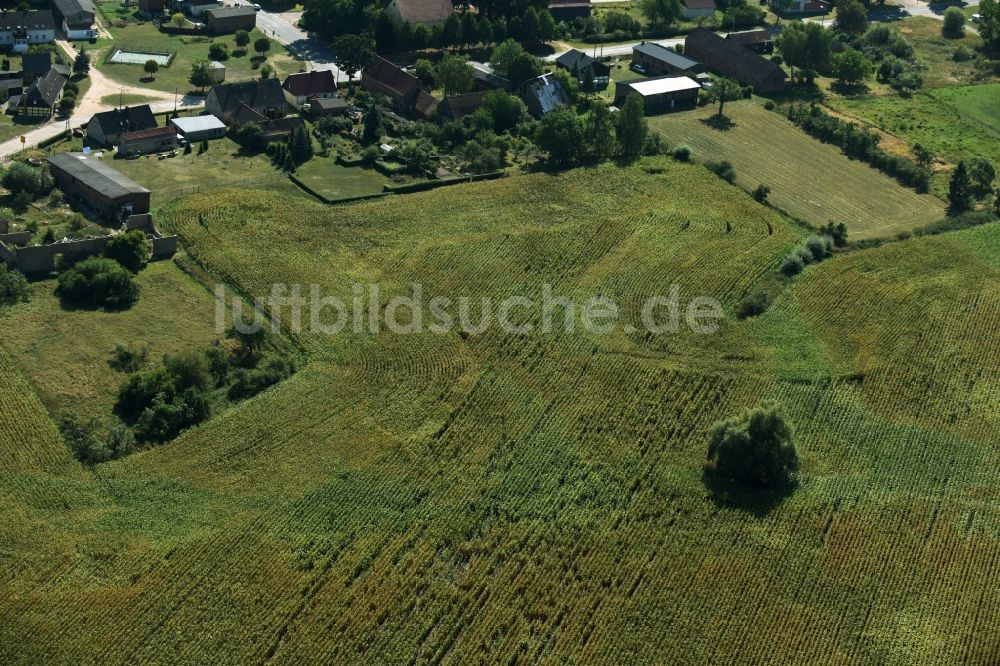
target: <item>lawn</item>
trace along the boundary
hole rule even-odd
[[[223,336],[215,331],[214,297],[203,285],[182,271],[172,260],[153,262],[137,276],[142,292],[139,302],[129,310],[122,312],[64,309],[54,294],[55,280],[32,282],[31,302],[6,309],[0,309],[0,320],[4,333],[0,342],[21,368],[49,411],[56,416],[71,410],[84,415],[107,417],[113,404],[117,388],[125,376],[109,366],[110,353],[116,344],[149,347],[149,360],[154,363],[164,354],[207,344]]]
[[[143,95],[128,93],[130,94],[115,94],[107,95],[101,98],[101,103],[106,105],[123,106],[130,106],[144,104],[158,101],[158,98]]]
[[[336,163],[333,158],[316,157],[298,168],[295,176],[313,190],[331,200],[378,193],[383,191],[383,186],[389,179],[375,170],[358,167],[345,167]]]
[[[206,36],[179,36],[160,33],[152,23],[131,24],[124,28],[108,26],[114,42],[102,50],[99,56],[95,56],[94,63],[109,77],[123,84],[145,87],[171,93],[176,89],[183,93],[193,89],[188,80],[193,62],[210,59],[208,53],[210,45],[214,42],[224,43],[230,47],[231,53],[235,48],[232,35]],[[176,56],[169,67],[161,68],[151,81],[141,65],[104,63],[106,52],[116,46],[158,52],[176,51]],[[251,34],[251,43],[249,52],[238,57],[231,57],[225,61],[227,82],[240,81],[259,77],[259,70],[252,64],[256,55],[252,49],[253,41],[264,35],[256,28]],[[267,60],[279,78],[300,69],[301,64],[290,56],[278,42],[272,40]]]
[[[730,314],[799,241],[799,230],[698,166],[649,157],[625,168],[612,164],[477,183],[338,207],[274,192],[223,191],[174,201],[165,212],[206,269],[229,276],[243,293],[267,295],[275,284],[311,286],[350,303],[353,283],[377,283],[382,297],[373,312],[389,314],[389,299],[423,290],[424,313],[433,296],[472,299],[472,323],[479,323],[480,298],[530,297],[535,305],[514,307],[515,320],[541,326],[544,285],[572,305],[601,294],[621,306],[621,323],[640,324],[642,304],[677,287],[682,307],[695,297],[715,298],[727,313],[715,333],[564,329],[518,334],[494,325],[482,333],[303,332],[299,337],[309,361],[295,376],[160,447],[90,469],[59,462],[58,441],[2,352],[0,358],[0,662],[13,665],[47,663],[336,664],[454,663],[689,664],[996,664],[1000,623],[998,461],[1000,378],[1000,224],[839,253],[788,281],[764,315],[743,321]],[[780,401],[792,424],[802,466],[798,486],[789,492],[735,489],[727,496],[702,482],[711,425],[768,399]]]
[[[686,144],[692,148],[695,160],[727,160],[734,165],[738,185],[750,191],[762,183],[771,187],[770,202],[811,225],[822,226],[829,222],[845,222],[853,238],[887,237],[937,221],[944,216],[944,204],[935,197],[917,194],[862,162],[848,159],[837,147],[819,142],[795,127],[778,113],[764,109],[754,101],[741,101],[727,105],[727,114],[735,124],[728,130],[715,129],[704,122],[717,111],[715,106],[652,117],[649,126],[660,132],[671,145]]]
[[[154,210],[168,201],[179,196],[226,187],[243,187],[251,189],[276,189],[286,191],[301,192],[288,179],[286,174],[274,168],[266,155],[244,155],[237,143],[227,138],[210,141],[208,150],[199,156],[200,144],[194,146],[190,154],[179,154],[174,158],[159,159],[157,155],[149,155],[134,159],[113,159],[109,164],[152,191],[152,205]]]

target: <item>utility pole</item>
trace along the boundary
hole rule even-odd
[[[177,100],[178,88],[179,87],[175,86],[175,97],[174,102],[175,100],[174,111],[174,117],[177,117]]]

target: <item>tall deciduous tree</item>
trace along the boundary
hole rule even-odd
[[[861,52],[854,49],[848,49],[834,58],[834,73],[839,82],[846,85],[855,85],[870,79],[874,71],[874,64]]]
[[[971,206],[972,198],[972,185],[968,170],[964,161],[959,161],[950,179],[948,198],[950,206],[952,212],[956,213],[968,210]]]
[[[666,26],[672,24],[680,18],[683,10],[681,5],[680,0],[640,0],[640,10],[645,17],[653,24],[661,26]]]
[[[791,67],[800,69],[807,80],[811,82],[817,71],[827,69],[831,58],[832,48],[832,34],[817,23],[805,22],[793,22],[786,25],[776,43],[777,47],[786,63]]]
[[[742,96],[742,89],[736,81],[726,78],[719,78],[714,81],[710,91],[711,100],[719,102],[718,117],[724,117],[724,106],[726,102],[738,99]]]
[[[572,165],[579,158],[583,135],[583,130],[574,110],[568,107],[560,107],[542,117],[535,135],[535,143],[544,151],[548,153],[550,162],[555,166],[564,167]]]
[[[593,100],[590,106],[589,113],[584,123],[584,142],[586,146],[588,156],[595,161],[602,161],[614,156],[616,148],[615,122],[608,107],[601,100]]]
[[[333,59],[338,68],[348,75],[348,80],[352,81],[354,76],[361,70],[365,68],[371,60],[374,52],[371,40],[367,37],[356,35],[344,35],[335,40],[333,44],[334,55]]]
[[[436,80],[443,87],[445,95],[470,92],[474,79],[474,70],[465,59],[457,55],[445,54],[438,64],[436,70]]]
[[[641,155],[648,131],[648,126],[645,116],[645,104],[643,98],[637,93],[631,93],[627,98],[617,117],[617,123],[616,132],[621,154],[628,159],[633,159]]]
[[[864,33],[868,26],[868,17],[867,12],[863,4],[857,0],[839,0],[837,4],[837,15],[835,21],[836,28],[842,31],[856,36]]]

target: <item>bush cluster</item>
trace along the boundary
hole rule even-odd
[[[794,276],[801,272],[807,264],[817,263],[830,256],[834,245],[833,238],[825,235],[821,236],[814,235],[808,237],[785,258],[780,267],[781,272],[788,276]]]
[[[136,439],[145,442],[164,442],[174,438],[185,429],[203,421],[210,416],[212,403],[225,398],[236,401],[250,397],[290,376],[296,369],[295,363],[277,341],[273,340],[262,332],[252,334],[230,333],[237,343],[231,352],[217,347],[165,355],[161,364],[155,367],[135,372],[120,386],[114,412],[133,429]],[[128,356],[131,361],[131,355],[116,349],[116,357]]]
[[[82,260],[60,274],[55,292],[64,302],[76,305],[111,310],[121,310],[128,309],[139,299],[140,287],[132,273],[114,260],[100,257],[95,257]]]

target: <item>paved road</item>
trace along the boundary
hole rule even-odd
[[[330,70],[338,82],[341,78],[341,73],[334,63],[332,50],[323,42],[317,38],[311,36],[297,27],[287,14],[258,11],[257,16],[257,26],[262,32],[288,47],[290,51],[310,64],[314,70]],[[235,0],[234,4],[249,6],[253,4],[247,0]],[[292,13],[292,17],[299,16]]]

